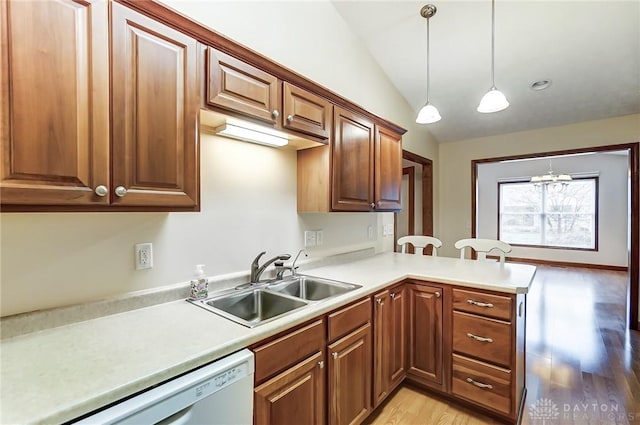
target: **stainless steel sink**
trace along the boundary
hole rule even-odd
[[[309,303],[301,299],[281,294],[271,292],[262,288],[250,288],[246,290],[237,290],[200,301],[194,301],[193,303],[243,325],[249,327],[253,327],[276,319],[285,314],[306,306]]]
[[[340,295],[362,287],[359,285],[307,276],[299,275],[280,282],[271,284],[268,288],[272,291],[289,295],[303,299],[313,301],[317,301]]]
[[[192,303],[226,318],[248,327],[254,327],[276,319],[306,306],[314,302],[318,302],[361,288],[359,285],[302,275],[296,275],[281,281],[265,282],[246,287],[248,284],[241,285],[235,289],[227,290],[217,293],[206,299],[194,301],[188,300]]]

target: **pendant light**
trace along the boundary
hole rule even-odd
[[[429,102],[429,67],[430,63],[429,36],[429,19],[436,14],[437,8],[431,4],[427,4],[421,8],[420,15],[427,20],[427,35],[426,40],[427,50],[426,48],[427,58],[426,74],[427,90],[426,103],[420,110],[416,119],[416,123],[421,124],[427,124],[434,123],[442,119],[436,107]]]
[[[551,184],[553,188],[558,185],[562,185],[559,187],[564,188],[572,179],[571,175],[565,174],[555,174],[552,169],[551,160],[549,160],[549,169],[547,174],[535,176],[531,176],[530,182],[536,186],[546,185],[548,188]]]
[[[485,113],[491,113],[500,111],[505,109],[510,105],[503,93],[496,88],[495,83],[494,72],[495,66],[494,62],[495,56],[495,0],[492,0],[492,22],[491,45],[491,75],[492,85],[488,92],[483,96],[477,109],[478,112]]]

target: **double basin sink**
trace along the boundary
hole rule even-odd
[[[205,299],[190,302],[226,318],[248,327],[254,327],[279,318],[288,313],[295,311],[312,303],[322,301],[361,288],[359,285],[302,275],[297,275],[286,279],[267,283],[261,283],[242,289],[234,289],[222,292]]]

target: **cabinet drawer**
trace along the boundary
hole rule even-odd
[[[511,414],[512,399],[511,398],[511,370],[500,368],[478,361],[453,354],[453,361],[452,386],[452,394],[481,405],[486,408],[508,415]]]
[[[330,342],[335,340],[358,328],[371,320],[371,298],[367,298],[359,302],[336,312],[332,313],[328,316],[328,337]]]
[[[511,326],[509,323],[460,312],[453,311],[453,351],[465,354],[507,367],[511,366]]]
[[[325,343],[325,332],[323,320],[318,320],[301,328],[286,334],[279,338],[253,349],[255,356],[255,382],[259,383],[305,358],[314,352],[323,351]]]
[[[508,296],[503,296],[459,289],[453,289],[453,308],[456,310],[464,311],[505,320],[511,322],[512,314],[512,299]]]

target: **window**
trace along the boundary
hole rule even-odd
[[[499,215],[498,238],[513,245],[593,250],[597,250],[597,191],[598,181],[597,177],[573,179],[565,185],[556,184],[536,186],[528,182],[499,182]]]

